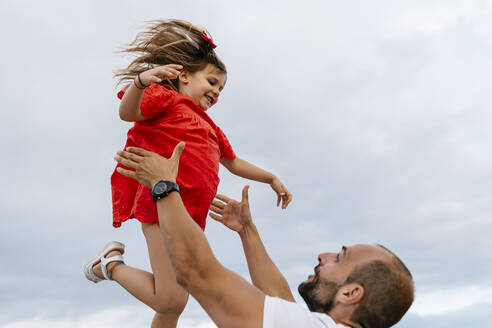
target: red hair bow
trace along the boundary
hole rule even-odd
[[[211,47],[215,49],[216,47],[216,46],[213,41],[211,35],[205,30],[203,30],[202,34],[205,41],[207,41],[210,45]]]

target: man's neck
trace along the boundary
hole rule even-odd
[[[348,327],[353,328],[364,328],[359,324],[355,323],[350,320],[351,314],[352,316],[352,311],[349,313],[345,311],[340,311],[334,310],[336,311],[331,310],[328,314],[336,324],[341,324]]]

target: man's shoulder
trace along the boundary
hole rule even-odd
[[[278,328],[282,327],[287,328],[291,327],[302,328],[345,328],[347,327],[335,323],[331,317],[326,314],[312,312],[303,305],[296,303],[290,302],[274,297],[266,296],[264,309],[263,328]]]

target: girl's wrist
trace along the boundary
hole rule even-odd
[[[144,90],[147,88],[143,87],[140,87],[136,81],[136,79],[134,79],[133,83],[136,88],[140,90]]]
[[[139,73],[133,80],[135,87],[141,90],[143,90],[149,86],[150,85],[145,85],[142,81]]]

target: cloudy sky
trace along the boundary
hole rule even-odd
[[[417,290],[413,307],[397,328],[469,326],[491,328],[492,284],[492,195],[491,112],[492,0],[333,1],[55,1],[0,0],[1,71],[0,104],[4,125],[0,133],[1,209],[3,219],[0,230],[0,327],[9,328],[115,327],[128,328],[148,326],[153,313],[113,282],[89,283],[82,274],[82,267],[108,240],[120,240],[127,245],[126,263],[149,270],[145,244],[138,222],[125,223],[121,229],[112,229],[109,178],[114,167],[113,154],[123,146],[129,124],[118,120],[115,82],[111,71],[128,63],[128,58],[117,53],[118,47],[132,40],[144,20],[178,17],[206,27],[216,39],[218,53],[229,68],[228,81],[219,103],[209,113],[228,135],[237,155],[276,173],[295,196],[287,211],[274,208],[275,196],[267,185],[248,182],[221,170],[220,192],[238,198],[243,185],[251,183],[250,200],[254,218],[267,247],[293,289],[312,272],[318,253],[357,243],[382,243],[400,256],[414,274]],[[209,220],[206,233],[220,262],[247,278],[248,274],[239,238],[218,223]],[[182,316],[179,328],[215,327],[193,299]]]

